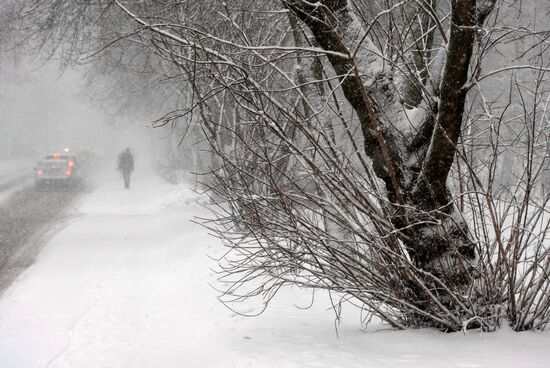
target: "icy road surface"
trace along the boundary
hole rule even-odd
[[[37,192],[33,185],[32,162],[27,160],[0,161],[0,293],[25,269],[32,264],[41,247],[44,243],[44,239],[56,225],[60,223],[65,215],[66,210],[79,194],[80,190],[66,190],[66,188],[53,188],[47,191]]]
[[[218,255],[224,250],[201,227],[188,221],[195,215],[204,215],[205,211],[197,203],[199,198],[183,186],[170,186],[139,168],[130,191],[124,191],[120,178],[113,171],[98,189],[82,198],[77,206],[81,216],[77,216],[47,244],[35,264],[25,271],[0,299],[0,367],[13,368],[141,368],[270,367],[301,368],[305,367],[358,368],[412,367],[435,368],[455,367],[512,368],[550,366],[550,333],[514,333],[505,329],[493,334],[445,334],[430,330],[390,331],[375,323],[367,333],[360,331],[358,311],[346,308],[336,336],[334,319],[327,297],[319,293],[308,311],[294,307],[311,305],[311,294],[303,290],[284,290],[263,315],[255,318],[241,317],[222,306],[216,299],[217,293],[207,284],[216,282],[211,270],[216,264],[205,254]]]

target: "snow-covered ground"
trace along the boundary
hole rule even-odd
[[[33,175],[33,168],[35,164],[35,161],[28,159],[11,159],[7,160],[0,160],[0,203],[16,191],[22,189],[22,187],[32,184]]]
[[[0,183],[8,179],[12,178],[26,174],[32,174],[34,165],[35,165],[36,161],[29,159],[9,159],[7,160],[0,160]]]
[[[45,247],[37,262],[21,275],[0,299],[0,368],[62,367],[71,368],[269,367],[421,367],[426,368],[459,367],[550,367],[550,333],[517,333],[504,329],[496,333],[445,334],[430,330],[390,331],[379,324],[371,326],[367,332],[361,331],[358,312],[347,307],[336,335],[334,317],[328,299],[317,294],[313,306],[306,310],[298,309],[310,305],[312,294],[303,290],[283,290],[263,315],[251,319],[237,315],[216,301],[217,293],[209,284],[215,282],[211,269],[217,265],[207,255],[220,254],[220,246],[204,229],[190,221],[195,215],[205,215],[197,196],[184,186],[169,185],[139,166],[130,191],[122,189],[122,181],[113,171],[106,174],[95,191],[84,196],[74,210],[75,216]]]

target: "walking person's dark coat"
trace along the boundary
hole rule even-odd
[[[127,190],[130,186],[130,176],[134,169],[134,159],[131,153],[129,147],[119,154],[118,159],[118,170],[121,171],[124,181],[124,185]]]

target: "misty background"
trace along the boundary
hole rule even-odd
[[[88,83],[85,76],[85,68],[73,69],[62,68],[58,62],[52,61],[41,63],[31,60],[18,58],[18,60],[4,59],[0,71],[0,156],[2,160],[23,158],[37,160],[47,155],[67,148],[73,151],[84,149],[90,150],[100,157],[111,157],[126,147],[130,147],[142,158],[150,156],[150,141],[153,137],[162,135],[145,122],[107,112],[91,100],[86,92]]]

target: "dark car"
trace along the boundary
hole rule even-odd
[[[46,186],[56,187],[66,187],[80,184],[82,180],[82,176],[79,163],[78,162],[76,156],[71,155],[53,154],[54,155],[49,155],[43,160],[38,162],[35,168],[35,189],[40,190]]]

